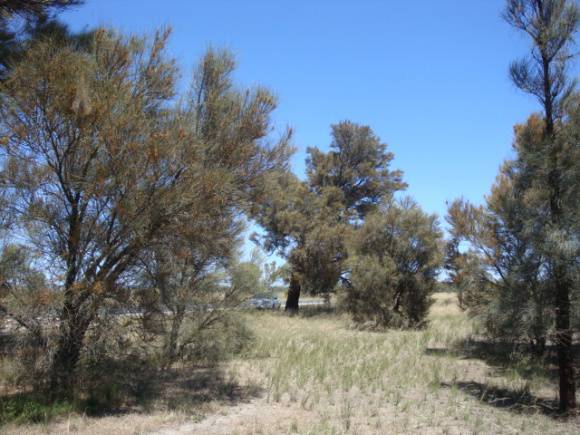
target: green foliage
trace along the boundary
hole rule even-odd
[[[435,216],[426,214],[414,203],[407,199],[399,203],[391,203],[386,205],[379,211],[367,217],[363,226],[354,234],[348,262],[349,270],[349,281],[341,292],[340,305],[353,315],[354,320],[360,323],[369,321],[381,327],[419,326],[424,322],[430,302],[430,295],[435,290],[437,283],[436,279],[441,260],[440,246],[442,235]]]
[[[329,152],[325,153],[316,148],[308,148],[307,173],[310,189],[320,194],[333,194],[340,203],[341,220],[362,219],[371,211],[375,209],[384,198],[391,196],[394,192],[405,188],[406,184],[402,180],[402,172],[398,170],[392,171],[390,165],[394,157],[393,153],[387,151],[387,145],[381,141],[368,126],[359,125],[349,121],[344,121],[331,126],[331,135],[332,139]]]
[[[83,39],[82,35],[72,35],[66,26],[55,19],[55,15],[63,9],[82,4],[83,0],[5,0],[0,5],[0,77],[6,77],[12,65],[23,53],[31,40],[49,36],[60,38],[64,43],[65,39]]]
[[[0,11],[3,16],[10,16],[17,15],[21,16],[34,15],[40,15],[47,14],[52,9],[60,9],[81,4],[83,0],[5,0],[0,7]]]
[[[4,245],[0,257],[0,286],[3,291],[0,297],[13,290],[18,290],[28,294],[45,289],[47,285],[44,275],[33,267],[31,255],[29,251],[26,247],[17,245]],[[24,296],[23,293],[20,297]]]
[[[532,115],[524,125],[516,126],[514,144],[515,158],[505,162],[484,206],[476,207],[458,200],[450,208],[449,213],[455,239],[467,242],[476,260],[467,264],[476,266],[478,279],[473,291],[477,295],[471,309],[482,318],[488,334],[497,339],[510,343],[512,348],[526,345],[535,355],[543,355],[548,341],[554,341],[558,351],[560,411],[565,412],[576,408],[573,337],[578,315],[580,248],[578,218],[580,211],[580,157],[576,82],[566,74],[574,52],[574,38],[580,22],[580,10],[575,2],[564,0],[508,0],[505,16],[508,22],[531,37],[532,47],[530,56],[511,65],[510,72],[514,85],[540,100],[544,112],[540,115]],[[455,260],[456,276],[474,275]]]
[[[448,274],[447,284],[452,290],[457,292],[459,307],[464,310],[468,308],[473,308],[479,305],[478,296],[482,294],[481,287],[481,278],[480,274],[481,268],[477,255],[470,251],[462,252],[459,247],[461,238],[461,235],[455,235],[451,212],[448,217],[448,221],[451,226],[451,231],[452,237],[447,243],[445,247],[445,268]]]
[[[29,394],[17,394],[17,395],[0,398],[0,427],[9,423],[20,424],[46,423],[56,417],[67,415],[74,411],[74,406],[69,402],[54,402],[48,404],[40,398]]]
[[[234,86],[231,76],[235,63],[231,54],[209,51],[199,64],[188,97],[178,102],[175,86],[177,71],[174,61],[164,54],[169,32],[159,32],[152,38],[125,37],[100,28],[81,44],[74,41],[64,45],[61,37],[42,38],[31,42],[2,85],[2,198],[9,201],[13,228],[40,263],[49,267],[55,297],[59,336],[46,342],[51,345],[50,394],[70,396],[77,365],[86,345],[85,336],[101,319],[101,313],[113,305],[122,310],[142,310],[144,300],[156,310],[145,310],[144,320],[159,327],[156,332],[168,331],[166,348],[173,349],[182,332],[180,326],[193,305],[204,310],[198,329],[220,324],[226,312],[208,309],[213,303],[232,306],[237,287],[224,292],[217,283],[216,273],[228,267],[242,226],[240,215],[254,199],[254,186],[269,172],[283,168],[287,161],[289,132],[273,145],[266,138],[272,129],[271,114],[277,105],[274,96],[263,88],[245,89]],[[30,330],[28,315],[20,319],[10,310],[11,317]],[[170,314],[170,328],[157,321],[169,310]],[[176,346],[185,350],[189,337]],[[22,283],[13,288],[23,292]],[[171,350],[168,362],[175,358]]]
[[[259,266],[251,262],[242,262],[232,267],[231,272],[231,276],[232,286],[240,289],[240,292],[244,294],[258,293],[262,293],[266,290],[262,278],[262,272],[259,267]]]
[[[467,243],[467,251],[453,259],[452,283],[463,295],[463,306],[481,321],[490,337],[510,343],[514,346],[520,343],[526,343],[539,353],[543,352],[549,330],[553,323],[553,316],[548,308],[553,301],[553,297],[546,283],[545,272],[541,258],[532,246],[530,237],[521,231],[524,212],[522,197],[513,194],[513,186],[508,178],[500,176],[486,207],[476,207],[462,200],[455,201],[449,208],[447,218],[454,238]]]
[[[345,121],[332,126],[330,151],[326,153],[316,148],[309,148],[307,160],[307,181],[301,181],[292,174],[282,173],[269,178],[263,188],[263,199],[254,211],[254,218],[268,231],[261,241],[267,251],[277,251],[288,259],[291,269],[289,298],[293,298],[293,309],[297,309],[298,299],[301,289],[313,294],[323,294],[334,291],[344,271],[344,262],[347,257],[346,238],[367,214],[376,209],[383,200],[392,196],[394,192],[404,188],[401,172],[389,169],[393,156],[369,127]]]
[[[526,33],[532,41],[532,47],[528,56],[514,62],[510,66],[510,76],[516,87],[537,98],[545,112],[546,129],[550,136],[553,131],[555,120],[563,116],[565,102],[575,90],[575,81],[568,76],[568,66],[574,55],[574,39],[580,19],[580,10],[576,2],[572,0],[507,0],[504,16],[507,22],[515,28]]]
[[[24,246],[11,244],[3,245],[0,255],[0,321],[4,322],[10,319],[15,322],[18,328],[24,328],[36,341],[43,342],[46,331],[46,319],[54,315],[60,301],[59,295],[50,288],[44,275],[35,264],[31,250]]]
[[[243,318],[231,313],[229,315],[217,317],[210,325],[203,324],[198,320],[194,319],[188,324],[184,325],[184,336],[189,337],[189,342],[185,347],[183,351],[182,361],[195,367],[210,367],[241,353],[247,349],[253,342],[253,335],[245,323]]]

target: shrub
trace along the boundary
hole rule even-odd
[[[430,304],[430,295],[436,288],[436,278],[442,258],[440,246],[442,235],[435,216],[426,214],[411,200],[407,199],[397,203],[390,203],[378,212],[368,217],[365,223],[356,233],[351,244],[348,263],[349,269],[349,278],[340,295],[340,304],[342,308],[352,314],[354,320],[359,323],[371,321],[378,326],[389,327],[419,327],[424,320]]]

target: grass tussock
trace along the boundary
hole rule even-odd
[[[425,329],[409,331],[395,330],[383,332],[360,331],[349,327],[349,320],[330,309],[313,309],[292,318],[280,313],[262,312],[248,313],[246,321],[256,340],[242,354],[219,366],[219,376],[213,371],[176,370],[159,380],[161,389],[155,405],[142,412],[133,410],[121,415],[94,418],[66,412],[48,425],[8,426],[9,431],[25,434],[55,432],[109,433],[113,431],[128,433],[278,434],[295,433],[300,434],[495,433],[578,433],[580,426],[577,419],[559,420],[551,410],[556,398],[557,386],[547,370],[531,366],[529,361],[512,359],[509,363],[495,365],[473,353],[470,342],[481,335],[470,319],[458,309],[454,294],[436,294]]]
[[[435,294],[427,327],[421,330],[374,332],[351,329],[347,319],[328,312],[291,317],[267,313],[251,317],[251,325],[258,340],[252,350],[233,366],[240,377],[252,376],[265,387],[264,401],[270,406],[280,405],[295,409],[300,418],[283,421],[267,418],[247,429],[235,429],[240,433],[428,433],[571,433],[578,429],[576,421],[561,422],[552,417],[549,411],[557,387],[544,371],[526,371],[521,368],[529,362],[514,360],[511,366],[492,366],[468,353],[467,344],[479,332],[468,317],[459,310],[454,294]]]

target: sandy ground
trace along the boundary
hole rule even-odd
[[[172,434],[235,435],[266,434],[465,434],[580,434],[580,419],[562,420],[554,417],[546,407],[555,406],[556,381],[540,376],[525,377],[514,368],[501,367],[479,357],[455,351],[452,344],[472,335],[471,322],[458,310],[453,294],[439,294],[431,311],[429,328],[419,331],[398,331],[376,332],[353,330],[343,318],[324,314],[317,317],[288,317],[281,313],[259,313],[247,319],[258,337],[250,353],[225,365],[219,377],[210,371],[172,376],[166,387],[165,407],[97,418],[77,414],[43,425],[4,427],[3,433],[23,435],[77,433],[96,435]],[[179,405],[168,410],[169,397]]]

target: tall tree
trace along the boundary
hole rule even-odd
[[[331,127],[331,139],[330,150],[325,153],[316,148],[308,148],[306,181],[298,180],[295,176],[286,174],[272,179],[262,206],[256,213],[257,221],[268,231],[263,241],[266,249],[277,250],[289,259],[291,270],[286,308],[289,312],[298,310],[300,294],[303,288],[315,293],[324,293],[333,290],[342,273],[342,264],[346,257],[345,237],[352,228],[361,223],[365,216],[377,207],[384,198],[405,187],[401,172],[390,168],[393,155],[368,126],[359,125],[349,121],[343,121]]]
[[[254,216],[260,225],[266,229],[266,233],[258,240],[267,251],[276,251],[287,259],[290,271],[288,275],[289,287],[286,303],[286,311],[297,311],[301,291],[306,282],[312,283],[316,264],[323,263],[324,267],[330,267],[332,260],[326,260],[337,255],[336,249],[328,249],[318,250],[318,243],[321,239],[332,238],[334,221],[335,211],[331,206],[336,206],[336,202],[330,199],[316,195],[309,190],[307,184],[288,172],[280,172],[265,179],[262,189],[263,193],[261,200],[255,203]],[[326,288],[318,288],[317,291],[323,292],[333,288],[335,281],[330,278],[325,281]],[[322,254],[324,259],[318,263],[309,261],[314,251]],[[326,248],[330,248],[327,243]]]
[[[573,286],[570,273],[570,259],[563,248],[567,237],[575,237],[567,228],[564,205],[570,190],[579,188],[570,184],[566,178],[562,164],[571,157],[570,150],[557,136],[557,125],[564,115],[565,102],[575,89],[575,81],[569,78],[567,71],[573,56],[574,37],[578,28],[580,14],[577,4],[570,0],[508,0],[505,14],[506,22],[529,35],[533,43],[530,56],[511,65],[510,72],[514,84],[520,89],[537,97],[543,109],[544,127],[539,141],[522,141],[516,163],[521,173],[515,188],[523,194],[538,196],[543,196],[543,201],[536,202],[538,212],[530,219],[541,228],[546,240],[538,247],[549,260],[552,289],[555,297],[556,319],[556,336],[560,381],[560,407],[563,412],[576,408],[574,364],[572,341],[573,334],[570,328],[570,302]]]
[[[86,332],[98,317],[103,304],[124,291],[143,255],[166,237],[181,235],[192,220],[191,231],[203,232],[203,223],[221,210],[231,214],[241,208],[259,174],[284,164],[285,140],[271,147],[265,138],[271,130],[270,116],[276,105],[275,99],[264,89],[236,91],[223,73],[215,74],[220,64],[233,68],[231,56],[206,55],[202,69],[206,83],[216,80],[214,86],[204,87],[198,99],[185,107],[174,105],[176,69],[173,61],[165,57],[165,47],[169,32],[160,32],[152,39],[126,38],[105,30],[98,30],[82,51],[74,45],[48,39],[36,41],[14,67],[2,86],[3,179],[9,192],[11,213],[17,217],[20,232],[43,259],[62,293],[62,303],[59,309],[59,333],[52,363],[50,386],[54,396],[69,396],[72,390],[76,365],[82,350]]]
[[[266,89],[240,89],[233,84],[232,76],[236,63],[231,53],[208,50],[195,71],[193,83],[184,115],[193,130],[193,138],[204,145],[204,191],[199,193],[198,199],[200,206],[179,217],[182,223],[171,231],[161,234],[143,258],[145,285],[150,291],[145,300],[151,310],[168,314],[169,332],[166,337],[165,364],[170,365],[186,350],[189,340],[178,341],[185,319],[201,328],[220,322],[227,311],[214,309],[203,313],[198,309],[191,311],[192,305],[213,306],[234,305],[238,300],[241,286],[239,279],[226,291],[214,282],[218,272],[228,268],[235,259],[237,244],[243,225],[240,214],[251,200],[253,185],[270,170],[284,166],[286,157],[282,145],[276,148],[281,154],[266,154],[267,148],[258,145],[268,132],[270,123],[268,116],[276,104],[272,96]],[[247,265],[235,265],[237,273]],[[282,144],[289,139],[288,132],[283,136]],[[234,273],[234,278],[244,274]]]

